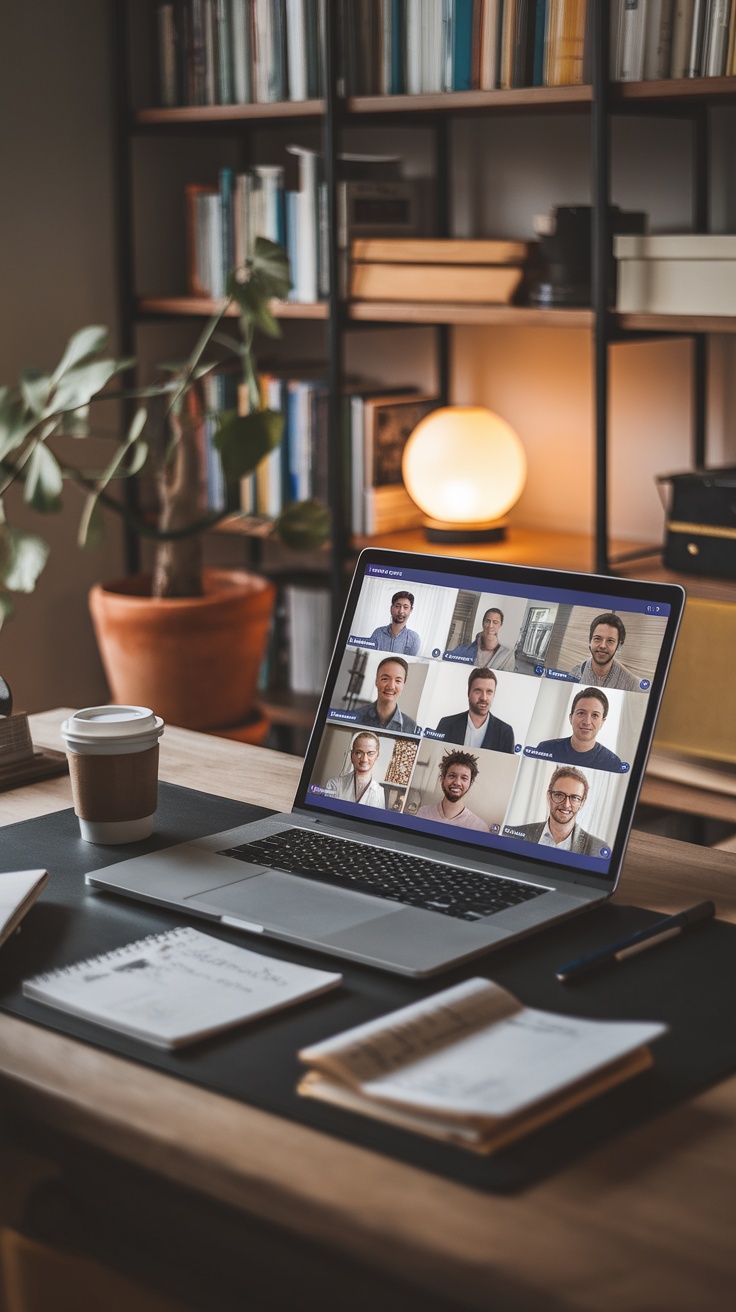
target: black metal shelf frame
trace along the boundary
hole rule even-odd
[[[608,574],[615,562],[610,557],[608,452],[609,444],[609,350],[617,344],[661,336],[686,335],[692,338],[692,421],[694,466],[705,466],[706,426],[707,336],[704,332],[647,333],[619,327],[609,305],[609,273],[611,254],[611,119],[614,114],[678,115],[692,123],[693,230],[708,231],[708,105],[701,97],[675,103],[657,98],[638,100],[619,96],[610,81],[610,0],[599,0],[590,7],[593,24],[591,101],[544,107],[563,112],[590,112],[590,158],[592,213],[592,253],[591,260],[595,473],[594,477],[595,569]],[[344,373],[344,334],[379,325],[351,324],[340,290],[336,236],[339,162],[343,132],[348,123],[396,123],[396,116],[376,105],[354,107],[344,98],[340,81],[337,5],[327,4],[325,32],[326,91],[321,126],[327,202],[329,281],[328,313],[325,328],[328,390],[327,435],[328,457],[328,495],[333,525],[329,572],[333,628],[336,632],[345,596],[345,563],[352,555],[342,490],[345,485],[345,453],[342,437],[341,396]],[[213,122],[136,124],[129,105],[130,69],[129,0],[114,0],[112,23],[114,59],[117,231],[120,349],[126,355],[134,355],[136,315],[134,298],[135,274],[132,235],[132,134],[162,131],[224,134],[236,138],[245,165],[251,131],[272,121],[267,114]],[[452,121],[459,115],[484,112],[484,107],[448,104],[446,111],[435,106],[399,116],[420,122],[433,132],[437,234],[449,235],[451,222],[449,185]],[[449,400],[451,333],[450,325],[434,325],[438,394],[443,404]],[[132,573],[139,567],[139,545],[133,533],[126,533],[126,568]],[[521,113],[533,105],[494,105],[494,113]]]

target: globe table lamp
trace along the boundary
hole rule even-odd
[[[503,540],[507,524],[502,518],[518,499],[525,484],[527,465],[525,453],[518,436],[508,423],[486,408],[475,406],[453,406],[436,409],[419,422],[409,438],[404,451],[402,465],[403,480],[410,496],[428,518],[424,523],[427,540],[465,542]]]

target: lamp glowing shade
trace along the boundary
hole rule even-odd
[[[527,467],[525,452],[517,435],[510,425],[493,412],[478,406],[454,406],[437,409],[421,420],[412,433],[404,449],[402,469],[405,485],[412,499],[433,522],[427,525],[428,536],[471,540],[475,538],[503,536],[503,526],[497,523],[518,499],[524,487]]]

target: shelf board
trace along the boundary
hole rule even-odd
[[[187,126],[196,126],[264,120],[311,117],[319,117],[324,114],[325,106],[323,100],[309,100],[229,105],[185,106],[172,108],[150,107],[140,109],[133,114],[133,123],[137,126]]]
[[[594,570],[594,550],[592,538],[587,535],[528,529],[510,526],[506,541],[486,544],[428,543],[421,529],[353,539],[353,546],[357,550],[372,546],[404,551],[535,566],[542,566],[588,573]],[[635,561],[627,561],[612,567],[612,572],[618,576],[679,583],[693,596],[736,603],[736,581],[673,573],[663,567],[660,546],[621,540],[611,540],[609,548],[611,558],[633,551],[649,552]]]
[[[208,317],[215,313],[221,305],[222,301],[211,298],[175,296],[145,296],[137,299],[137,311],[139,316]],[[285,319],[327,320],[328,315],[327,302],[306,303],[279,301],[271,301],[270,308],[275,317]],[[233,302],[225,312],[226,317],[237,318],[238,308]]]
[[[436,115],[483,111],[504,111],[546,109],[585,109],[591,105],[593,88],[587,84],[578,86],[546,87],[527,87],[488,91],[479,90],[413,95],[376,95],[351,97],[344,103],[347,115]],[[141,108],[133,114],[133,126],[138,127],[195,127],[301,118],[317,118],[325,113],[324,100],[319,100],[221,105]],[[612,104],[624,106],[656,102],[673,107],[682,106],[698,101],[726,101],[736,97],[736,77],[689,78],[640,82],[612,83],[610,89]]]
[[[355,114],[391,114],[456,113],[464,111],[548,108],[554,106],[569,108],[589,105],[592,98],[591,85],[553,87],[526,87],[487,91],[476,90],[412,95],[379,95],[350,97],[346,103],[347,112]]]
[[[543,327],[590,328],[593,324],[593,311],[589,308],[563,309],[546,309],[537,307],[457,303],[383,302],[355,301],[348,305],[348,318],[353,321],[494,326],[494,325]]]
[[[569,309],[548,309],[502,305],[479,305],[448,303],[359,302],[348,303],[347,318],[355,322],[477,325],[483,326],[504,325],[576,328],[591,328],[593,323],[593,313],[589,308]],[[213,299],[176,296],[147,296],[137,299],[137,309],[139,317],[210,317],[222,302]],[[286,319],[327,320],[329,312],[327,302],[306,303],[273,301],[270,306],[276,318]],[[237,317],[237,306],[231,305],[226,312],[227,317]]]
[[[690,103],[701,100],[712,101],[733,99],[736,94],[736,77],[730,76],[690,78],[635,82],[611,83],[611,94],[613,102],[647,102],[658,101],[674,105]]]
[[[617,313],[615,317],[619,327],[626,330],[649,331],[668,333],[723,333],[730,334],[736,332],[736,315],[700,315],[633,313]]]

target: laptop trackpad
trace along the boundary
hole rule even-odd
[[[268,928],[311,937],[316,935],[320,938],[403,909],[400,904],[381,901],[358,893],[324,885],[281,872],[270,870],[261,874],[190,896],[184,900],[204,912],[238,917]]]

